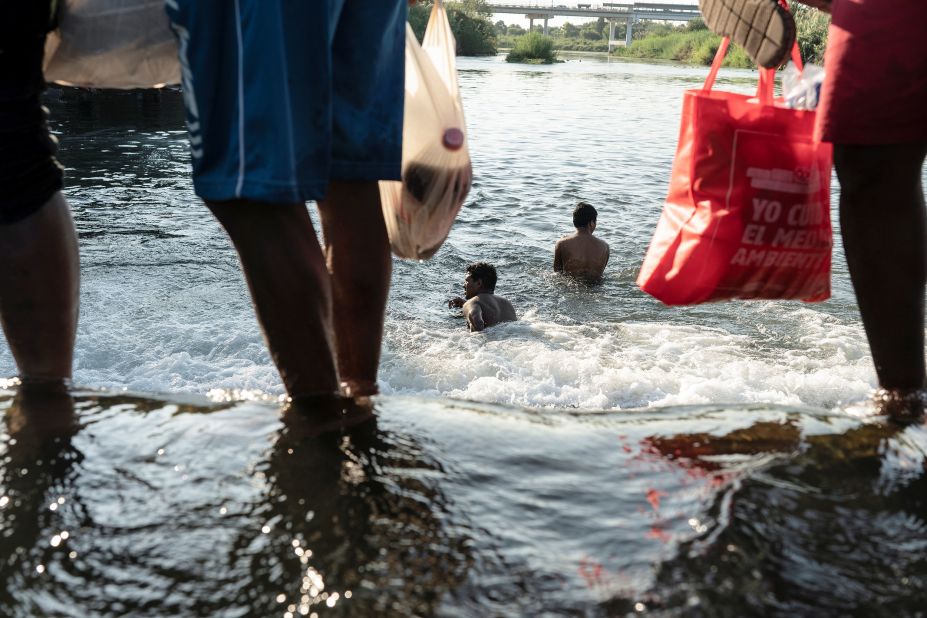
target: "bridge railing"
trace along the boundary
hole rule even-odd
[[[604,10],[621,11],[660,12],[698,12],[698,4],[672,4],[650,3],[621,3],[579,4],[572,6],[550,3],[526,2],[488,2],[487,7],[494,8],[529,9],[543,11],[562,9],[573,11],[582,11],[599,12]]]
[[[523,13],[530,17],[547,19],[559,16],[583,16],[587,15],[591,18],[622,19],[631,22],[640,20],[675,21],[687,21],[700,16],[697,4],[623,3],[605,3],[599,4],[579,3],[575,6],[569,6],[553,3],[562,0],[552,0],[550,4],[539,2],[497,2],[487,3],[487,7],[493,12],[506,13]]]

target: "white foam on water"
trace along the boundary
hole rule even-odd
[[[82,309],[84,314],[78,332],[74,366],[74,382],[79,386],[158,393],[238,393],[237,399],[261,399],[283,395],[284,391],[278,372],[272,363],[250,305],[242,303],[220,309],[192,301],[169,307],[150,302],[150,298],[122,298],[118,309],[112,309],[92,296]]]
[[[764,403],[832,408],[867,399],[875,386],[875,377],[862,327],[796,304],[756,303],[745,312],[757,324],[756,333],[736,334],[719,327],[679,324],[670,314],[666,321],[563,324],[528,310],[520,321],[497,326],[480,333],[468,333],[463,320],[388,320],[380,376],[383,393],[449,397],[529,407],[612,409],[712,403]],[[274,399],[284,394],[279,375],[271,362],[252,314],[242,313],[219,321],[190,317],[200,322],[193,326],[181,320],[166,321],[163,314],[136,318],[131,331],[102,323],[81,326],[90,331],[79,337],[75,358],[76,385],[135,391],[209,394],[218,399]],[[11,376],[17,373],[6,345],[0,348],[0,375]],[[108,332],[108,338],[93,337],[92,332]]]
[[[532,407],[560,407],[605,409],[715,403],[767,403],[830,408],[868,397],[876,381],[861,328],[841,324],[832,317],[809,309],[789,309],[793,321],[791,341],[772,351],[760,337],[733,334],[720,328],[683,325],[670,322],[594,323],[575,325],[554,323],[529,313],[522,320],[473,334],[449,329],[407,324],[388,333],[389,350],[384,355],[381,377],[384,392],[444,396]]]

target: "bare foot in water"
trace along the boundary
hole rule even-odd
[[[64,380],[23,380],[11,404],[5,414],[7,430],[11,438],[15,438],[15,458],[19,460],[31,458],[42,452],[47,446],[68,441],[79,429],[68,382]]]
[[[376,381],[364,380],[343,380],[341,384],[342,393],[345,397],[353,399],[356,401],[364,401],[375,395],[379,394],[379,390]]]
[[[879,413],[888,415],[893,421],[904,424],[918,423],[923,421],[924,411],[927,404],[927,389],[922,388],[916,389],[883,389],[877,390],[873,396],[874,402]]]
[[[283,421],[291,435],[302,437],[314,437],[322,434],[342,432],[364,423],[375,417],[375,412],[373,404],[369,397],[356,397],[352,398],[326,394],[320,395],[295,397],[283,409]]]

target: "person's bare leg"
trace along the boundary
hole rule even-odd
[[[238,253],[242,267],[269,350],[291,397],[333,394],[338,390],[339,384],[333,353],[331,286],[323,255],[305,205],[259,203],[242,200],[207,204],[228,233]]]
[[[392,267],[389,242],[380,202],[378,183],[374,181],[332,181],[329,186],[326,200],[319,202],[328,268],[332,276],[336,340],[338,364],[346,395],[365,396],[377,393],[377,374],[383,334],[384,318]]]
[[[79,304],[79,260],[76,233],[68,205],[60,192],[56,192],[42,208],[25,219],[14,223],[0,226],[0,319],[12,353],[24,381],[62,381],[71,379],[74,346]]]
[[[927,276],[927,225],[921,176],[927,143],[878,146],[835,145],[835,162],[840,184],[840,221],[846,257],[880,385],[888,391],[900,394],[917,393],[925,384],[924,331],[924,299]],[[922,398],[919,392],[912,402]]]

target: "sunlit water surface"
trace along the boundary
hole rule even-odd
[[[690,615],[917,614],[927,577],[922,427],[901,430],[859,416],[876,381],[836,236],[832,300],[819,304],[753,301],[668,309],[639,291],[633,283],[662,205],[675,146],[682,91],[703,81],[705,69],[571,56],[569,62],[545,67],[509,65],[497,58],[460,60],[460,78],[475,173],[474,188],[443,249],[428,263],[395,262],[380,377],[378,419],[340,437],[313,437],[272,403],[284,391],[260,335],[234,253],[220,228],[192,192],[182,103],[177,93],[50,93],[49,102],[79,234],[83,276],[74,381],[85,390],[75,398],[76,432],[68,439],[35,436],[26,420],[29,405],[0,389],[6,424],[0,446],[0,615],[37,615],[615,615],[643,611]],[[551,275],[553,242],[571,229],[571,209],[581,199],[599,208],[598,233],[613,249],[603,285],[583,286]],[[466,263],[489,260],[500,270],[497,292],[513,301],[521,320],[472,335],[445,300],[460,293]],[[750,91],[756,73],[729,70],[717,82],[720,88]],[[9,350],[0,345],[0,377],[16,374]],[[172,393],[152,399],[121,392]]]
[[[261,402],[221,404],[175,396],[165,401],[125,395],[76,394],[74,429],[44,436],[29,414],[30,402],[0,390],[0,528],[0,614],[7,616],[613,616],[639,614],[694,616],[806,615],[921,616],[927,573],[927,488],[923,471],[927,434],[923,426],[904,429],[843,414],[774,406],[707,406],[573,414],[394,396],[377,404],[377,417],[346,432],[314,436],[303,418]],[[44,427],[71,414],[67,403],[42,402]]]

